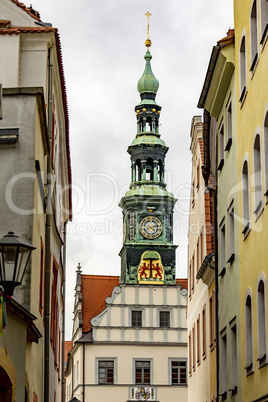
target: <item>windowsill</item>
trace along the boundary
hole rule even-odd
[[[258,63],[259,60],[258,53],[256,53],[253,59],[250,69],[251,75],[251,79],[252,79],[256,70]]]
[[[251,230],[249,222],[247,222],[247,223],[244,227],[242,233],[244,237],[243,236],[243,240],[247,240],[246,239],[248,236]]]
[[[202,356],[203,360],[205,360],[207,356],[206,357],[206,353],[203,353]]]
[[[235,255],[233,252],[230,257],[227,261],[228,264],[229,262],[231,266],[234,261],[235,259]]]
[[[238,391],[237,390],[237,386],[233,386],[235,387],[231,389],[229,389],[229,392],[231,392],[231,396],[235,396],[236,395]]]
[[[241,109],[243,105],[247,95],[247,90],[246,86],[244,86],[242,91],[241,94],[239,101],[240,103],[240,109]]]
[[[263,51],[264,48],[267,40],[268,34],[267,36],[268,30],[268,24],[266,24],[266,25],[261,38],[260,45],[262,45],[261,51]]]
[[[224,165],[224,159],[222,158],[219,163],[217,170],[220,171],[221,171]]]
[[[255,218],[255,222],[257,222],[257,221],[262,214],[264,209],[262,205],[262,201],[261,200],[258,204],[258,205],[254,212]]]
[[[227,145],[226,143],[225,151],[228,151],[228,153],[230,149],[232,144],[232,138],[230,138],[232,137],[228,138]]]
[[[245,367],[246,372],[246,376],[248,376],[254,373],[253,366],[253,365],[251,362],[249,365]]]
[[[222,402],[223,401],[227,399],[227,391],[225,391],[221,394],[220,394],[222,398]]]
[[[259,369],[267,365],[266,355],[265,353],[262,357],[257,359],[257,360],[259,364]]]
[[[226,271],[226,269],[227,268],[223,267],[220,273],[219,274],[219,275],[221,278],[225,275]]]

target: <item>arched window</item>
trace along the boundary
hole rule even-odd
[[[153,160],[152,158],[148,158],[146,162],[146,180],[153,180],[153,175],[154,171],[153,164]]]
[[[243,232],[244,234],[249,227],[250,213],[249,187],[249,183],[248,166],[248,162],[244,161],[242,172],[242,189],[243,209],[243,224],[244,230],[243,228]]]
[[[246,367],[247,373],[251,373],[253,366],[253,338],[252,317],[252,306],[251,293],[248,289],[245,305],[245,324],[246,356]]]
[[[255,66],[258,59],[258,40],[257,13],[257,2],[258,1],[254,0],[252,4],[250,19],[251,45],[251,66],[250,71],[254,71]]]
[[[260,134],[257,134],[255,138],[253,150],[254,173],[254,208],[255,208],[254,213],[257,217],[262,207],[262,181],[261,160],[260,139]]]
[[[138,159],[136,161],[135,167],[136,165],[136,173],[135,178],[136,176],[136,181],[141,181],[141,161],[142,160]]]
[[[239,102],[243,102],[245,96],[246,90],[246,45],[245,40],[246,42],[245,36],[243,36],[241,41],[240,50],[240,97]]]
[[[266,361],[266,314],[265,291],[265,284],[263,279],[260,279],[258,284],[257,291],[257,305],[258,317],[257,315],[258,321],[258,360],[260,365],[264,364]]]
[[[268,4],[267,0],[261,0],[261,4],[260,2],[261,8],[260,7],[261,15],[261,39],[260,43],[263,44],[264,44],[267,35],[268,27]]]
[[[268,195],[268,111],[265,116],[264,123],[264,131],[263,129],[264,135],[264,155],[265,173],[265,195]]]

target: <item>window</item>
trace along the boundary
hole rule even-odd
[[[200,238],[200,261],[202,265],[204,257],[203,252],[203,246],[204,248],[203,243],[203,228],[201,229]]]
[[[264,154],[265,172],[265,195],[268,196],[268,112],[267,112],[265,117],[264,124]]]
[[[186,385],[187,383],[187,361],[173,360],[171,362],[171,384],[174,385],[178,384],[181,385]]]
[[[130,213],[129,211],[129,240],[132,241],[135,239],[135,229],[136,219],[135,212],[131,211]]]
[[[252,317],[252,307],[251,294],[248,294],[246,298],[245,307],[245,324],[246,356],[246,365],[245,369],[247,370],[247,374],[251,373],[253,368],[253,338]]]
[[[193,371],[195,371],[196,357],[195,342],[195,325],[194,323],[192,330],[192,343],[193,357],[192,355],[193,359]]]
[[[225,272],[226,259],[225,246],[225,220],[223,219],[220,225],[220,274],[218,275],[224,276]]]
[[[134,310],[131,312],[132,316],[132,327],[142,327],[142,311]]]
[[[236,321],[232,321],[230,325],[230,338],[231,358],[231,390],[233,396],[237,393],[237,336]]]
[[[261,10],[261,40],[260,42],[263,46],[264,44],[267,36],[268,24],[268,0],[261,0],[261,4],[260,2],[261,7],[260,12]]]
[[[166,240],[168,241],[172,241],[172,214],[168,213],[166,215]]]
[[[224,126],[223,122],[222,122],[219,129],[219,160],[218,169],[220,172],[224,164]]]
[[[249,180],[248,167],[248,163],[245,159],[243,166],[242,173],[242,189],[243,209],[243,226],[244,226],[243,230],[243,234],[246,235],[247,230],[249,229],[250,214],[250,210],[249,189]]]
[[[189,373],[191,376],[192,370],[192,341],[191,332],[190,330],[189,335],[188,347],[189,349]]]
[[[151,158],[148,158],[146,162],[146,180],[152,181],[154,178],[154,174],[153,176],[154,172],[153,161]]]
[[[151,366],[151,362],[149,361],[135,361],[135,384],[150,384]]]
[[[42,316],[42,312],[44,305],[43,306],[44,300],[44,285],[45,281],[44,280],[45,276],[44,267],[44,247],[43,242],[41,237],[40,246],[40,280],[39,299],[39,311]]]
[[[232,144],[232,103],[230,99],[229,102],[227,104],[226,108],[227,126],[227,143],[225,149],[225,151],[229,151]]]
[[[109,384],[114,384],[114,360],[110,360],[104,361],[105,360],[102,360],[98,361],[98,384],[102,385]]]
[[[213,291],[209,301],[209,307],[210,331],[210,349],[213,351],[216,338],[216,331],[215,308],[215,291]]]
[[[203,360],[206,356],[206,305],[204,305],[202,311],[202,352]]]
[[[221,332],[221,363],[220,367],[221,383],[221,392],[223,395],[222,399],[225,399],[224,396],[226,397],[227,391],[227,339],[226,328],[225,330]]]
[[[169,328],[170,326],[170,312],[168,311],[160,311],[159,314],[159,323],[161,328]]]
[[[200,347],[200,315],[197,320],[197,364],[200,364],[201,360],[200,355],[201,354]]]
[[[192,269],[191,262],[190,262],[189,266],[189,270],[188,279],[189,277],[188,284],[188,289],[189,299],[191,296],[192,280]]]
[[[241,41],[240,50],[240,97],[239,101],[242,104],[245,98],[246,92],[246,47],[245,40],[246,42],[245,36],[243,36]]]
[[[235,258],[235,254],[234,249],[235,251],[234,226],[234,207],[233,202],[232,202],[228,209],[229,215],[229,258],[227,262],[231,264],[234,260]]]
[[[266,315],[265,294],[265,290],[264,281],[261,279],[259,282],[257,290],[257,298],[258,320],[258,357],[259,365],[264,365],[262,364],[266,362]]]
[[[251,38],[251,66],[250,71],[252,71],[253,72],[257,62],[258,58],[258,41],[257,22],[257,2],[258,1],[254,0],[252,4],[251,14],[250,18]]]
[[[197,182],[196,187],[198,192],[200,185],[200,166],[198,163],[197,168]]]
[[[254,165],[254,205],[255,209],[254,212],[256,219],[258,218],[262,210],[262,180],[261,161],[260,140],[260,136],[261,135],[257,134],[254,143],[253,153]]]
[[[199,260],[200,256],[199,252],[200,254],[199,245],[199,237],[197,241],[196,251],[196,255],[197,269],[197,273],[200,267],[200,262]]]
[[[192,265],[191,263],[192,269],[192,293],[194,293],[195,283],[195,258],[193,254],[192,261]]]

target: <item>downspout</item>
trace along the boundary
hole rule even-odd
[[[45,251],[45,310],[44,314],[45,318],[45,344],[44,353],[45,357],[44,378],[44,402],[49,402],[49,356],[50,327],[50,262],[51,240],[51,216],[52,212],[51,195],[51,156],[52,134],[52,100],[53,78],[53,66],[51,60],[52,59],[51,48],[48,51],[49,72],[48,83],[48,134],[49,140],[47,160],[47,186],[46,209],[46,221],[45,242],[46,246]]]
[[[63,274],[62,291],[63,297],[62,328],[62,356],[61,367],[62,371],[61,373],[62,389],[61,398],[62,402],[65,402],[65,366],[64,368],[65,360],[65,311],[66,289],[66,243],[67,239],[66,230],[68,220],[64,223],[63,238],[64,236],[63,253]]]
[[[218,265],[218,239],[217,216],[217,184],[216,187],[214,191],[213,192],[213,204],[214,226],[214,231],[215,253],[215,302],[216,336],[216,383],[217,397],[217,401],[219,401],[220,392],[219,391],[219,277],[218,270],[219,272]]]
[[[83,398],[82,402],[85,402],[85,344],[83,344]]]

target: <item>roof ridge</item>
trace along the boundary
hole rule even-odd
[[[41,20],[40,13],[32,8],[32,6],[28,7],[23,3],[18,1],[19,0],[11,0],[13,3],[23,10],[29,15],[36,20],[41,22]]]

